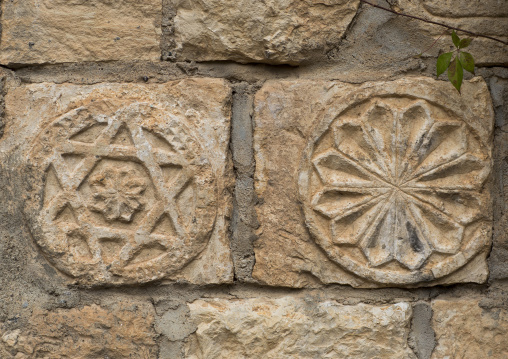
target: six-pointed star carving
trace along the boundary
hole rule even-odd
[[[86,235],[89,244],[98,243],[100,238],[118,238],[127,245],[128,251],[124,254],[126,262],[137,253],[142,246],[155,242],[167,248],[171,248],[171,241],[175,241],[175,236],[181,239],[186,238],[187,234],[178,213],[176,199],[188,183],[192,177],[186,167],[186,160],[176,151],[172,152],[158,148],[150,143],[147,136],[154,136],[140,126],[132,126],[126,121],[121,120],[122,114],[117,113],[114,118],[110,118],[108,122],[97,122],[95,126],[104,127],[99,133],[97,137],[89,141],[81,141],[72,138],[55,146],[52,158],[51,165],[56,173],[62,188],[61,192],[52,199],[48,206],[53,219],[61,209],[70,206],[75,213],[77,224]],[[87,206],[82,205],[87,202],[78,189],[94,169],[104,160],[110,160],[142,163],[148,174],[136,188],[131,188],[132,196],[139,197],[148,183],[152,184],[157,194],[157,199],[138,222],[135,227],[128,230],[88,223],[89,219]],[[131,200],[132,209],[115,214],[104,209],[104,215],[112,220],[122,219],[128,223],[138,206]],[[175,233],[152,233],[155,226],[164,216],[169,218]],[[161,166],[171,165],[180,169],[169,187],[164,177]],[[62,154],[78,156],[83,158],[71,173],[64,160]],[[117,143],[116,139],[121,132],[133,143]],[[98,203],[90,205],[96,209]],[[98,178],[90,178],[92,182]]]

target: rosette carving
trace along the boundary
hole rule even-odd
[[[317,241],[333,260],[358,274],[379,281],[408,283],[440,277],[437,267],[446,265],[446,274],[462,266],[481,247],[479,238],[471,234],[472,228],[486,216],[485,205],[488,198],[483,188],[490,171],[490,159],[485,148],[465,122],[445,109],[426,101],[408,98],[375,98],[351,107],[335,118],[321,136],[309,146],[303,173],[308,180],[301,189],[308,224]],[[383,273],[391,275],[383,277]]]

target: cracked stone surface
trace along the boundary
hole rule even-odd
[[[491,219],[490,184],[493,112],[487,88],[484,82],[478,78],[469,83],[462,97],[446,90],[446,83],[424,78],[409,78],[390,82],[370,83],[358,86],[329,82],[269,82],[256,96],[255,109],[256,191],[262,202],[258,207],[258,216],[262,226],[256,246],[256,264],[253,277],[273,285],[303,286],[316,284],[316,280],[326,283],[348,283],[356,286],[383,285],[422,285],[470,281],[484,283],[488,273],[485,258],[491,242]]]

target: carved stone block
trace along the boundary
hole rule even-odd
[[[310,0],[268,1],[248,0],[211,0],[195,1],[173,0],[176,13],[174,20],[174,39],[176,46],[173,55],[180,59],[189,59],[199,61],[228,60],[243,62],[261,62],[275,64],[296,64],[318,58],[325,58],[326,51],[338,44],[356,13],[359,4],[359,0],[347,1],[326,0],[320,1]]]
[[[89,86],[38,84],[23,86],[10,90],[6,95],[7,134],[14,149],[16,141],[24,141],[29,145],[21,145],[26,167],[24,176],[27,187],[25,213],[32,235],[47,259],[60,270],[81,283],[92,284],[140,283],[160,279],[181,279],[196,283],[226,282],[232,280],[232,264],[230,258],[226,218],[230,210],[230,199],[227,189],[231,184],[232,172],[227,152],[230,116],[230,89],[223,81],[202,79],[172,82],[162,85],[128,85],[106,84]],[[24,125],[31,127],[23,139],[19,134]]]
[[[160,24],[162,0],[111,1],[97,0],[82,1],[78,0],[16,0],[2,2],[0,11],[2,27],[0,46],[0,64],[27,64],[117,60],[146,60],[157,61],[160,57],[159,43],[161,34]]]
[[[258,210],[261,227],[256,245],[256,263],[253,276],[263,282],[276,285],[302,286],[323,283],[341,283],[364,287],[393,285],[414,286],[461,282],[485,282],[488,272],[485,259],[491,243],[492,206],[490,196],[490,184],[493,112],[487,87],[479,77],[466,84],[461,97],[448,83],[425,78],[410,78],[389,82],[367,83],[361,86],[327,82],[272,82],[265,85],[256,96],[255,109],[256,191],[261,200]]]

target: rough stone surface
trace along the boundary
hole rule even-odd
[[[190,334],[195,331],[195,325],[189,319],[189,309],[184,305],[180,305],[174,309],[167,310],[162,316],[158,317],[155,323],[155,329],[166,337],[170,341],[177,341],[186,338]]]
[[[230,111],[230,89],[222,80],[197,79],[172,82],[162,85],[131,85],[103,84],[90,86],[39,84],[14,87],[6,94],[6,135],[0,145],[3,153],[20,158],[22,182],[26,184],[19,194],[26,199],[24,210],[32,235],[47,259],[61,271],[82,284],[105,284],[138,283],[161,279],[181,279],[196,283],[214,283],[231,281],[232,273],[226,218],[229,214],[231,202],[230,191],[232,171],[228,154]]]
[[[255,258],[252,243],[255,239],[254,229],[259,226],[254,208],[255,201],[253,180],[254,170],[254,162],[252,134],[253,95],[250,88],[244,84],[236,85],[233,96],[232,131],[232,154],[236,175],[234,199],[234,208],[231,229],[232,234],[231,243],[236,278],[241,281],[250,281]]]
[[[436,0],[394,0],[390,2],[394,9],[409,14],[477,33],[498,38],[504,41],[508,41],[508,7],[505,0],[487,0],[483,1],[451,0],[444,1]],[[473,54],[477,65],[487,66],[508,64],[508,53],[504,44],[488,39],[476,37],[473,41],[467,51]],[[424,34],[429,38],[428,42],[429,46],[447,29],[442,27],[418,21],[412,20],[413,27],[412,31]],[[454,48],[450,35],[441,37],[434,46],[435,51],[440,48],[444,53],[450,51]],[[466,37],[470,35],[459,32],[459,37]]]
[[[344,283],[356,286],[388,285],[428,285],[459,282],[483,282],[487,279],[486,255],[490,245],[492,212],[490,199],[491,141],[493,126],[493,112],[486,83],[478,77],[465,85],[462,97],[450,91],[447,83],[423,78],[409,78],[390,82],[367,83],[358,87],[336,82],[268,82],[256,96],[254,144],[256,160],[255,188],[261,203],[258,207],[258,216],[261,226],[255,246],[256,260],[253,277],[270,285],[303,286],[319,283]]]
[[[508,332],[508,310],[499,308],[481,309],[478,299],[467,299],[437,300],[432,302],[433,317],[432,324],[436,335],[437,345],[432,354],[432,359],[451,358],[483,358],[502,359],[508,357],[508,345],[505,337]]]
[[[359,0],[303,0],[268,1],[246,0],[239,1],[231,0],[173,0],[176,14],[174,18],[174,41],[176,46],[173,52],[177,59],[186,59],[198,61],[228,60],[242,62],[263,62],[273,64],[296,64],[326,58],[326,52],[337,46],[355,14],[359,4]]]
[[[34,310],[28,327],[20,329],[10,329],[6,322],[0,326],[0,357],[7,359],[49,358],[54,359],[74,358],[78,359],[99,358],[122,359],[127,358],[146,359],[157,358],[157,347],[155,341],[156,334],[153,329],[154,317],[153,306],[137,302],[121,302],[109,307],[102,307],[94,304],[80,308],[70,309],[58,309],[51,311],[39,309]]]
[[[405,302],[383,306],[376,306],[364,304],[349,306],[330,301],[312,303],[289,297],[275,299],[260,298],[243,300],[198,300],[189,304],[192,319],[197,323],[198,329],[189,339],[185,349],[187,359],[238,358],[357,358],[416,358],[407,343],[411,313],[411,306]]]
[[[157,61],[161,57],[159,44],[161,32],[160,22],[162,5],[162,0],[129,0],[117,1],[95,0],[84,1],[80,0],[46,0],[42,1],[28,0],[2,1],[2,29],[0,43],[0,63],[5,65],[119,60],[146,60]]]

